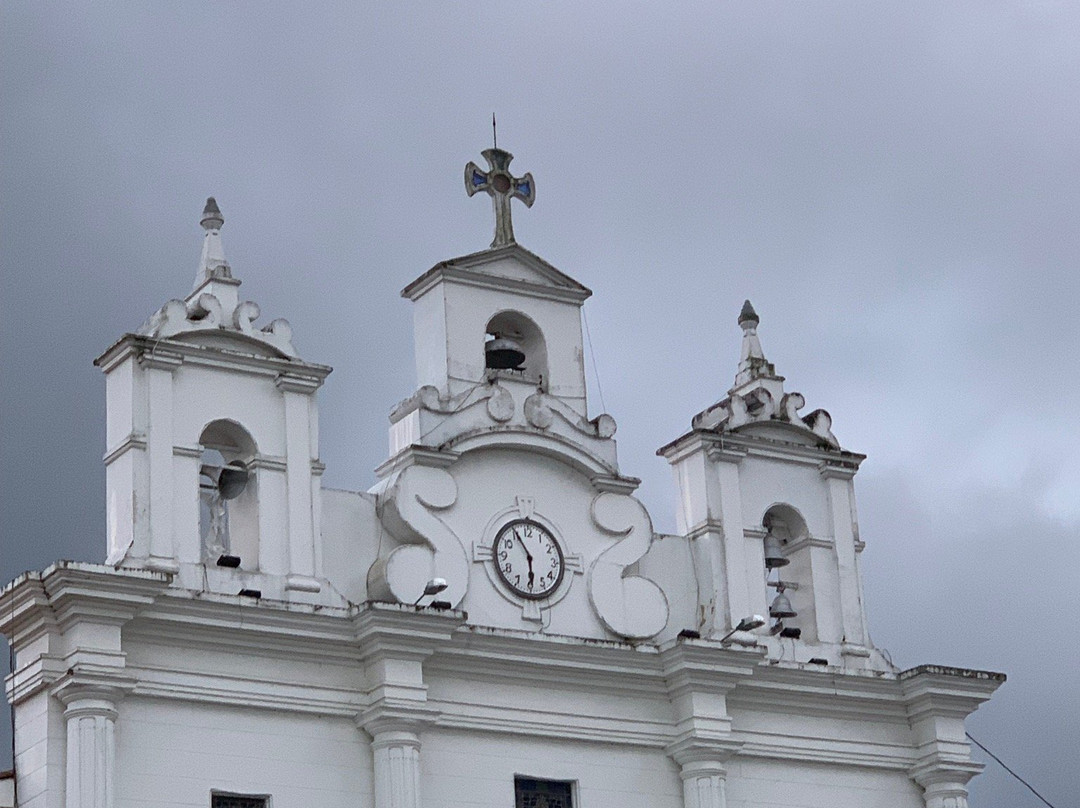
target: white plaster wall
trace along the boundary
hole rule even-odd
[[[601,624],[589,601],[587,571],[596,556],[616,543],[620,537],[602,532],[593,521],[591,507],[597,492],[585,476],[568,465],[552,458],[498,449],[482,449],[466,454],[449,469],[457,484],[458,494],[455,504],[438,515],[458,536],[470,560],[468,591],[461,605],[469,614],[471,623],[533,631],[539,629],[538,623],[522,620],[522,605],[503,596],[499,585],[492,583],[483,563],[472,562],[473,543],[490,543],[494,538],[492,519],[499,512],[514,507],[516,496],[533,497],[535,512],[552,524],[565,544],[566,553],[582,555],[582,575],[566,570],[571,585],[565,597],[543,612],[543,631],[556,634],[609,639],[615,638]],[[504,519],[517,518],[516,511]]]
[[[203,808],[210,804],[211,789],[243,793],[272,795],[274,808],[353,808],[373,804],[371,752],[367,736],[349,719],[131,697],[122,702],[117,732],[116,808],[145,808],[152,805]]]
[[[325,574],[336,590],[354,603],[361,603],[367,600],[367,574],[379,551],[380,536],[383,532],[376,515],[373,495],[332,489],[322,489],[321,501],[322,505],[323,563]],[[390,536],[382,535],[388,547],[395,542]]]
[[[250,433],[262,455],[284,456],[286,452],[286,434],[282,393],[275,387],[273,377],[250,375],[230,370],[220,370],[190,365],[185,363],[174,372],[173,395],[174,445],[197,446],[203,428],[212,421],[226,419],[237,422]]]
[[[511,294],[506,291],[479,288],[447,283],[446,294],[446,329],[449,358],[449,375],[453,378],[472,383],[483,377],[485,362],[484,346],[486,324],[499,312],[511,310],[523,313],[535,322],[543,334],[547,351],[548,373],[547,380],[549,393],[565,398],[577,410],[584,403],[585,387],[580,310],[576,304]]]
[[[0,808],[13,808],[14,804],[14,778],[6,777],[0,780]]]
[[[62,808],[64,801],[65,749],[66,738],[62,705],[42,691],[21,702],[15,712],[15,766],[19,779],[20,808]]]
[[[860,808],[924,808],[921,789],[902,772],[787,761],[743,758],[736,758],[728,762],[727,808],[816,808],[848,806]]]
[[[555,739],[539,739],[508,735],[494,735],[437,729],[424,733],[421,760],[423,804],[426,808],[444,808],[448,806],[506,808],[514,804],[514,775],[520,775],[547,779],[575,781],[577,804],[589,808],[683,808],[682,786],[677,765],[660,750]]]
[[[676,535],[657,535],[649,551],[637,564],[640,574],[658,584],[664,591],[670,610],[667,626],[655,640],[660,642],[676,635],[683,629],[699,629],[698,602],[698,584],[691,551],[691,541],[684,536]]]
[[[773,504],[786,503],[797,509],[803,517],[812,536],[822,538],[832,537],[826,480],[820,474],[816,466],[748,456],[739,464],[740,488],[745,526],[760,528],[763,515]]]

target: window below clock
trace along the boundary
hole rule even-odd
[[[572,783],[568,781],[555,781],[521,777],[515,777],[515,808],[573,808],[572,795]]]
[[[228,793],[219,793],[215,792],[211,794],[211,808],[269,808],[270,804],[270,800],[269,796],[263,795],[259,796],[251,795],[244,795]]]

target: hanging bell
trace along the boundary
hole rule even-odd
[[[486,364],[487,369],[518,369],[526,358],[521,346],[517,341],[506,337],[497,336],[485,344]]]
[[[770,531],[764,538],[764,559],[766,569],[772,569],[788,565],[791,561],[783,555],[781,542],[779,538]]]
[[[769,612],[770,616],[776,618],[787,618],[797,616],[797,613],[793,608],[789,600],[781,589],[771,604]]]

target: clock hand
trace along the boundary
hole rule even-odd
[[[533,560],[532,556],[520,535],[518,533],[516,529],[512,532],[521,545],[526,555],[527,561],[531,570]]]
[[[533,563],[533,557],[516,529],[513,532],[525,552],[528,565],[528,585],[531,591],[534,584],[535,575],[532,567]]]

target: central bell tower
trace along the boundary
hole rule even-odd
[[[486,172],[471,162],[465,168],[465,187],[470,196],[481,191],[492,195],[496,234],[489,249],[439,263],[406,286],[401,294],[413,304],[418,390],[390,413],[390,457],[377,471],[381,482],[374,488],[384,528],[399,544],[384,551],[367,576],[369,596],[408,604],[423,597],[426,582],[436,577],[447,582],[441,597],[483,625],[611,639],[655,637],[666,625],[669,605],[660,587],[631,569],[653,544],[652,524],[642,504],[631,496],[640,480],[620,474],[614,437],[617,425],[611,415],[588,416],[581,310],[591,291],[514,241],[510,204],[514,198],[530,206],[536,196],[533,176],[510,174],[511,153],[493,147],[483,153],[490,166]]]

